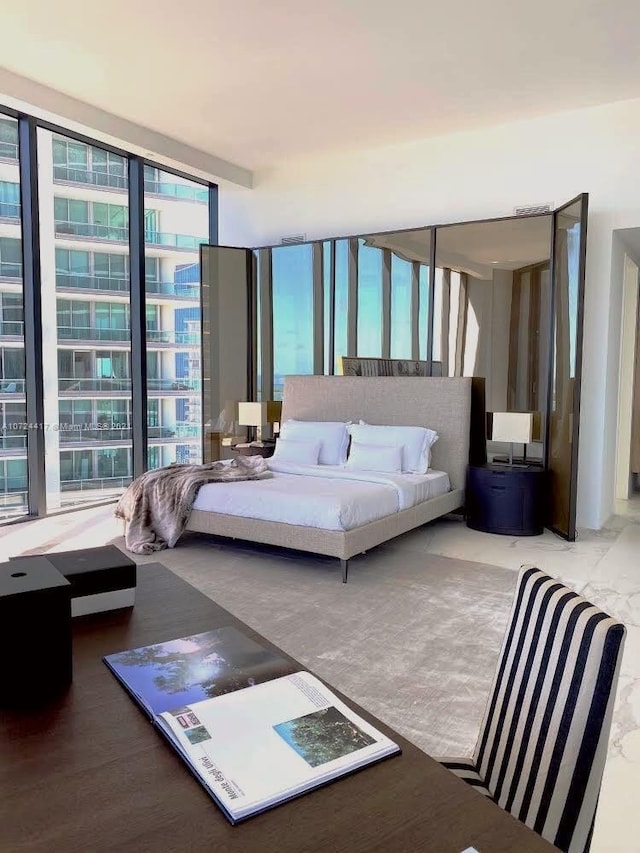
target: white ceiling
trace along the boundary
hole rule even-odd
[[[638,0],[547,0],[519,4],[509,0],[398,0],[392,3],[379,0],[235,0],[110,0],[98,3],[85,0],[16,0],[3,3],[0,31],[0,63],[7,69],[194,147],[252,169],[264,168],[287,158],[334,150],[389,144],[640,96],[640,53],[637,43],[640,21]]]

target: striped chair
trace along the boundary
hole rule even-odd
[[[537,568],[523,567],[518,579],[514,601],[476,748],[471,759],[440,759],[444,765],[561,850],[580,853],[589,849],[606,755],[616,687],[625,634],[624,626]]]

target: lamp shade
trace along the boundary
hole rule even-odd
[[[267,404],[259,402],[239,402],[238,407],[238,421],[241,425],[250,426],[261,426],[267,423]]]
[[[281,413],[281,402],[277,401],[265,401],[263,402],[242,402],[238,403],[238,422],[242,425],[260,427],[267,424],[279,422]]]
[[[529,444],[532,440],[534,415],[530,412],[494,412],[492,421],[493,425],[492,430],[492,440],[520,444]]]

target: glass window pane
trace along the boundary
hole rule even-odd
[[[400,359],[412,359],[412,304],[411,300],[412,280],[412,263],[394,253],[391,257],[391,330],[390,353],[391,358]]]
[[[0,392],[2,396],[0,443],[0,519],[24,515],[28,509],[27,447],[25,375],[23,298],[22,236],[20,214],[20,188],[18,130],[17,120],[0,115],[0,156],[3,160],[0,184],[0,339]]]
[[[57,324],[44,324],[43,335],[45,404],[45,422],[61,424],[61,429],[45,431],[47,509],[51,510],[117,496],[131,480],[131,433],[128,414],[131,404],[130,358],[129,281],[123,275],[115,286],[111,278],[112,266],[123,272],[128,238],[126,176],[118,185],[96,178],[100,170],[109,172],[110,156],[103,148],[78,143],[43,129],[38,130],[39,191],[41,202],[40,229],[42,240],[43,316],[57,316]],[[114,256],[104,251],[104,239],[123,241],[124,245]],[[52,164],[66,163],[72,170],[66,174],[52,168]],[[54,222],[49,219],[47,199],[53,197]],[[114,203],[103,202],[106,184]]]
[[[69,199],[68,203],[69,219],[71,222],[86,223],[88,222],[88,202],[80,199]]]
[[[273,248],[272,254],[273,330],[274,400],[282,400],[284,375],[313,374],[313,268],[311,243]]]
[[[22,279],[22,247],[20,238],[10,237],[0,237],[0,277],[5,278]]]
[[[87,146],[80,143],[72,142],[68,144],[68,156],[69,164],[77,168],[81,167],[86,169],[88,160],[87,157]]]
[[[20,200],[20,184],[16,181],[0,180],[0,218],[7,220],[19,220],[21,211]],[[12,171],[15,167],[13,165],[8,168]]]
[[[382,353],[382,278],[383,250],[367,245],[365,239],[359,239],[358,244],[358,299],[357,322],[357,355],[364,358],[381,357]]]
[[[162,466],[175,462],[200,463],[202,459],[201,353],[201,323],[199,245],[208,242],[209,228],[208,192],[202,185],[145,165],[145,195],[144,208],[147,323],[147,373],[149,400],[155,406],[148,408],[149,441],[147,463],[150,468]],[[158,258],[158,245],[163,247]]]
[[[428,319],[429,295],[429,267],[421,263],[419,270],[419,310],[418,315],[419,357],[422,361],[427,359]],[[434,344],[434,359],[438,358],[435,354],[435,341]],[[435,317],[440,316],[436,312]]]
[[[0,116],[0,157],[12,160],[18,160],[18,131],[17,122],[11,118]]]

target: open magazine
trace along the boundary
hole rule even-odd
[[[233,824],[401,750],[398,746],[340,701],[322,682],[307,672],[299,672],[290,662],[257,643],[232,626],[108,656],[103,660],[167,738]]]

